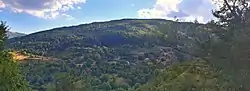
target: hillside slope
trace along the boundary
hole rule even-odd
[[[191,23],[176,23],[172,21],[162,20],[142,20],[124,19],[122,20],[118,20],[106,22],[93,23],[76,26],[57,28],[51,30],[39,32],[22,37],[14,38],[9,40],[7,44],[7,48],[13,48],[18,50],[23,49],[30,51],[30,52],[50,56],[62,57],[82,56],[82,53],[87,50],[89,50],[92,48],[96,49],[98,47],[106,47],[110,49],[114,49],[116,50],[121,49],[126,47],[126,51],[130,51],[124,53],[129,53],[133,52],[130,49],[142,49],[139,51],[150,51],[148,49],[152,49],[152,47],[159,47],[164,46],[165,48],[168,43],[164,40],[168,35],[165,33],[168,31],[181,31],[184,33],[188,33],[194,30],[191,26],[195,25]],[[163,31],[159,31],[159,27],[163,26],[168,27]]]
[[[105,22],[100,22],[75,26],[57,28],[45,31],[34,33],[26,36],[9,39],[7,42],[6,48],[16,50],[23,50],[37,55],[61,59],[58,61],[50,63],[40,61],[38,62],[32,60],[28,63],[23,64],[23,70],[29,80],[33,86],[32,88],[37,90],[44,91],[49,84],[56,82],[56,79],[52,76],[61,72],[68,72],[73,69],[75,73],[74,76],[90,75],[92,78],[91,85],[95,91],[117,91],[117,89],[123,89],[136,88],[138,84],[144,84],[153,76],[154,70],[164,68],[182,61],[189,60],[191,57],[173,49],[173,46],[183,46],[190,41],[185,40],[181,41],[184,43],[178,43],[171,39],[175,34],[186,39],[193,37],[197,26],[202,26],[202,25],[190,23],[180,23],[166,20],[156,19],[123,19],[121,20],[116,20]],[[119,83],[113,79],[120,79]]]
[[[155,78],[147,83],[136,90],[134,91],[246,91],[244,90],[237,90],[231,85],[233,84],[229,82],[232,80],[227,78],[210,65],[202,60],[197,60],[199,61],[185,62],[181,64],[175,65],[170,68],[166,69],[163,69],[157,72],[157,74]]]

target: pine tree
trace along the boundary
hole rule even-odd
[[[23,78],[21,74],[21,71],[17,63],[12,59],[10,54],[7,52],[3,51],[3,46],[6,38],[6,34],[5,34],[8,29],[9,29],[8,26],[6,26],[5,22],[1,22],[0,27],[0,59],[0,91],[28,91],[28,85],[26,81]]]

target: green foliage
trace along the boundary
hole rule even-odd
[[[21,70],[20,70],[18,65],[12,60],[11,59],[10,55],[6,52],[0,52],[0,75],[1,73],[0,78],[1,78],[0,81],[0,90],[3,91],[26,91],[30,90],[26,87],[28,87],[28,85],[25,79],[24,80],[21,74]]]
[[[23,74],[26,75],[26,79],[31,83],[33,89],[44,91],[47,85],[52,84],[52,88],[56,84],[53,77],[56,74],[62,72],[67,72],[71,69],[75,70],[78,75],[74,77],[81,77],[80,73],[89,74],[92,78],[91,85],[94,91],[106,90],[107,91],[122,89],[126,90],[138,87],[138,84],[145,84],[152,76],[155,69],[162,68],[179,62],[179,57],[176,57],[183,54],[178,54],[168,46],[168,44],[162,36],[167,30],[174,30],[174,27],[169,27],[164,31],[157,30],[159,26],[166,25],[172,26],[174,25],[184,27],[186,33],[189,28],[190,23],[184,24],[178,24],[171,21],[161,20],[138,20],[126,20],[113,21],[101,23],[95,23],[82,25],[71,27],[58,28],[29,35],[8,40],[8,44],[5,46],[17,50],[24,50],[28,53],[33,53],[39,55],[47,56],[60,59],[59,61],[43,62],[42,60],[38,61],[30,60],[22,65]],[[185,60],[185,57],[181,58]]]
[[[228,75],[233,82],[233,87],[238,88],[238,90],[242,91],[246,91],[250,90],[249,86],[250,84],[249,80],[250,76],[249,74],[250,70],[249,63],[250,63],[249,58],[249,46],[250,44],[246,41],[249,41],[250,36],[249,35],[249,11],[250,7],[248,6],[249,2],[246,0],[224,0],[223,5],[220,9],[215,11],[214,14],[220,21],[218,22],[219,26],[217,29],[213,29],[214,35],[218,36],[218,40],[209,48],[206,48],[211,50],[213,50],[209,52],[205,52],[210,54],[212,55],[206,55],[206,57],[209,57],[211,62],[212,63],[216,66],[222,69],[223,69],[224,74]]]
[[[182,23],[163,20],[139,20],[125,19],[123,20],[111,21],[107,22],[87,24],[77,26],[58,28],[8,40],[6,47],[16,50],[24,50],[31,53],[60,59],[57,61],[30,60],[26,63],[22,63],[22,70],[25,75],[27,80],[32,84],[32,89],[41,91],[60,90],[68,91],[80,89],[89,89],[86,91],[163,91],[233,91],[237,90],[242,91],[249,91],[249,68],[248,53],[249,46],[248,42],[249,39],[247,31],[239,33],[232,28],[219,25],[213,21],[207,24],[190,23],[186,22]],[[184,61],[197,59],[198,58],[204,61],[189,61],[186,63],[175,65],[177,63]],[[66,73],[71,71],[74,70],[74,73]],[[54,75],[59,74],[59,77]],[[158,72],[154,71],[161,70]]]
[[[26,91],[30,90],[26,87],[28,87],[28,83],[24,80],[21,74],[21,71],[18,64],[14,62],[14,61],[11,57],[11,55],[7,52],[2,50],[3,44],[5,42],[6,34],[5,34],[8,29],[8,25],[7,27],[4,22],[1,22],[0,27],[0,79],[0,91]]]
[[[219,10],[217,10],[213,13],[220,21],[216,23],[212,21],[210,23],[203,25],[206,27],[201,27],[197,26],[193,27],[195,32],[190,32],[195,36],[192,37],[181,34],[177,34],[179,33],[174,31],[172,36],[168,36],[173,43],[174,44],[173,48],[179,51],[204,60],[215,69],[219,69],[221,71],[220,75],[226,77],[232,81],[228,82],[233,90],[242,91],[246,91],[250,90],[249,85],[250,85],[249,80],[250,76],[249,74],[250,70],[249,65],[249,43],[246,41],[249,41],[249,12],[249,6],[247,6],[248,2],[245,0],[222,0],[224,1],[222,5]],[[177,47],[180,45],[184,45],[185,46]]]
[[[165,69],[158,71],[156,76],[153,80],[146,84],[142,86],[136,90],[134,91],[228,91],[235,90],[234,88],[230,88],[230,85],[228,85],[229,82],[221,75],[212,67],[205,62],[203,61],[193,61],[191,62],[186,62],[178,65],[174,65],[173,67],[166,69]]]
[[[4,49],[3,48],[4,42],[6,38],[6,33],[9,29],[8,25],[7,27],[6,24],[6,23],[2,21],[0,23],[1,23],[0,26],[0,50]]]
[[[58,73],[55,75],[55,79],[54,84],[49,84],[49,85],[46,90],[47,91],[91,91],[89,85],[87,81],[85,81],[86,78],[83,79],[83,78],[74,77],[74,75],[67,73]]]

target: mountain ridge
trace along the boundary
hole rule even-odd
[[[103,21],[96,21],[88,23],[78,24],[77,25],[65,26],[57,27],[53,28],[40,31],[32,33],[30,34],[34,34],[44,32],[53,30],[57,29],[66,28],[72,27],[83,26],[95,24],[96,24],[111,23],[125,21],[141,20],[155,20],[164,21],[175,22],[173,20],[159,19],[144,19],[130,18],[124,18],[120,19],[111,20]],[[188,23],[190,22],[185,22]]]
[[[7,31],[7,33],[6,33],[8,38],[11,39],[9,38],[21,37],[27,35],[27,34],[17,32]]]
[[[121,19],[110,20],[104,21],[96,21],[88,23],[79,24],[75,25],[64,26],[58,27],[53,28],[39,31],[38,32],[30,33],[33,34],[44,32],[53,30],[57,29],[66,28],[72,27],[83,26],[94,24],[111,23],[125,21],[132,21],[143,20],[141,21],[146,20],[146,21],[149,20],[155,20],[168,22],[183,23],[192,24],[192,22],[177,22],[173,20],[161,19],[162,18],[156,19],[158,18],[154,19],[145,19],[131,18],[123,18]],[[29,35],[31,34],[27,34],[25,35]]]

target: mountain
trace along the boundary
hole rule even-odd
[[[27,34],[15,32],[8,31],[7,34],[8,38],[11,38],[24,36]]]
[[[91,77],[86,79],[81,78],[85,83],[89,83],[93,91],[120,91],[136,88],[141,84],[147,83],[154,75],[154,70],[165,68],[180,62],[192,59],[190,56],[176,50],[174,47],[180,47],[189,50],[188,48],[193,46],[187,45],[192,42],[188,39],[194,36],[198,27],[203,27],[203,25],[186,22],[181,23],[162,19],[122,19],[120,20],[115,20],[104,22],[97,22],[73,26],[56,28],[27,35],[27,36],[12,38],[7,41],[6,48],[14,50],[50,58],[60,59],[56,61],[46,61],[28,60],[28,62],[22,63],[23,68],[23,72],[28,80],[31,84],[33,89],[44,91],[49,88],[54,89],[56,88],[53,84],[57,83],[58,79],[69,79],[72,77]],[[173,38],[178,37],[185,39],[181,43],[177,42]],[[65,74],[65,78],[57,78],[57,74]],[[64,83],[71,83],[69,82],[64,82],[63,84],[67,87]],[[76,83],[76,80],[72,81]]]
[[[133,49],[140,49],[144,51],[148,51],[146,49],[144,50],[142,49],[148,47],[150,48],[155,46],[153,45],[158,45],[159,48],[164,46],[168,44],[167,42],[164,42],[167,36],[166,32],[171,31],[177,30],[177,27],[180,27],[182,29],[178,29],[184,33],[189,33],[191,34],[194,28],[189,26],[193,26],[196,24],[188,23],[177,23],[172,21],[157,19],[147,20],[139,19],[135,20],[131,19],[124,19],[120,20],[116,20],[107,22],[100,22],[75,26],[57,28],[45,31],[35,33],[22,37],[14,38],[9,40],[7,44],[9,48],[20,49],[24,49],[34,53],[43,54],[49,56],[61,57],[62,54],[64,58],[65,57],[63,53],[68,53],[66,54],[72,53],[76,50],[80,51],[87,50],[86,48],[101,47],[105,47],[117,49],[126,47]],[[166,26],[166,31],[162,31],[158,30],[161,26]],[[130,49],[126,51],[131,51]],[[81,55],[83,54],[78,54]]]

